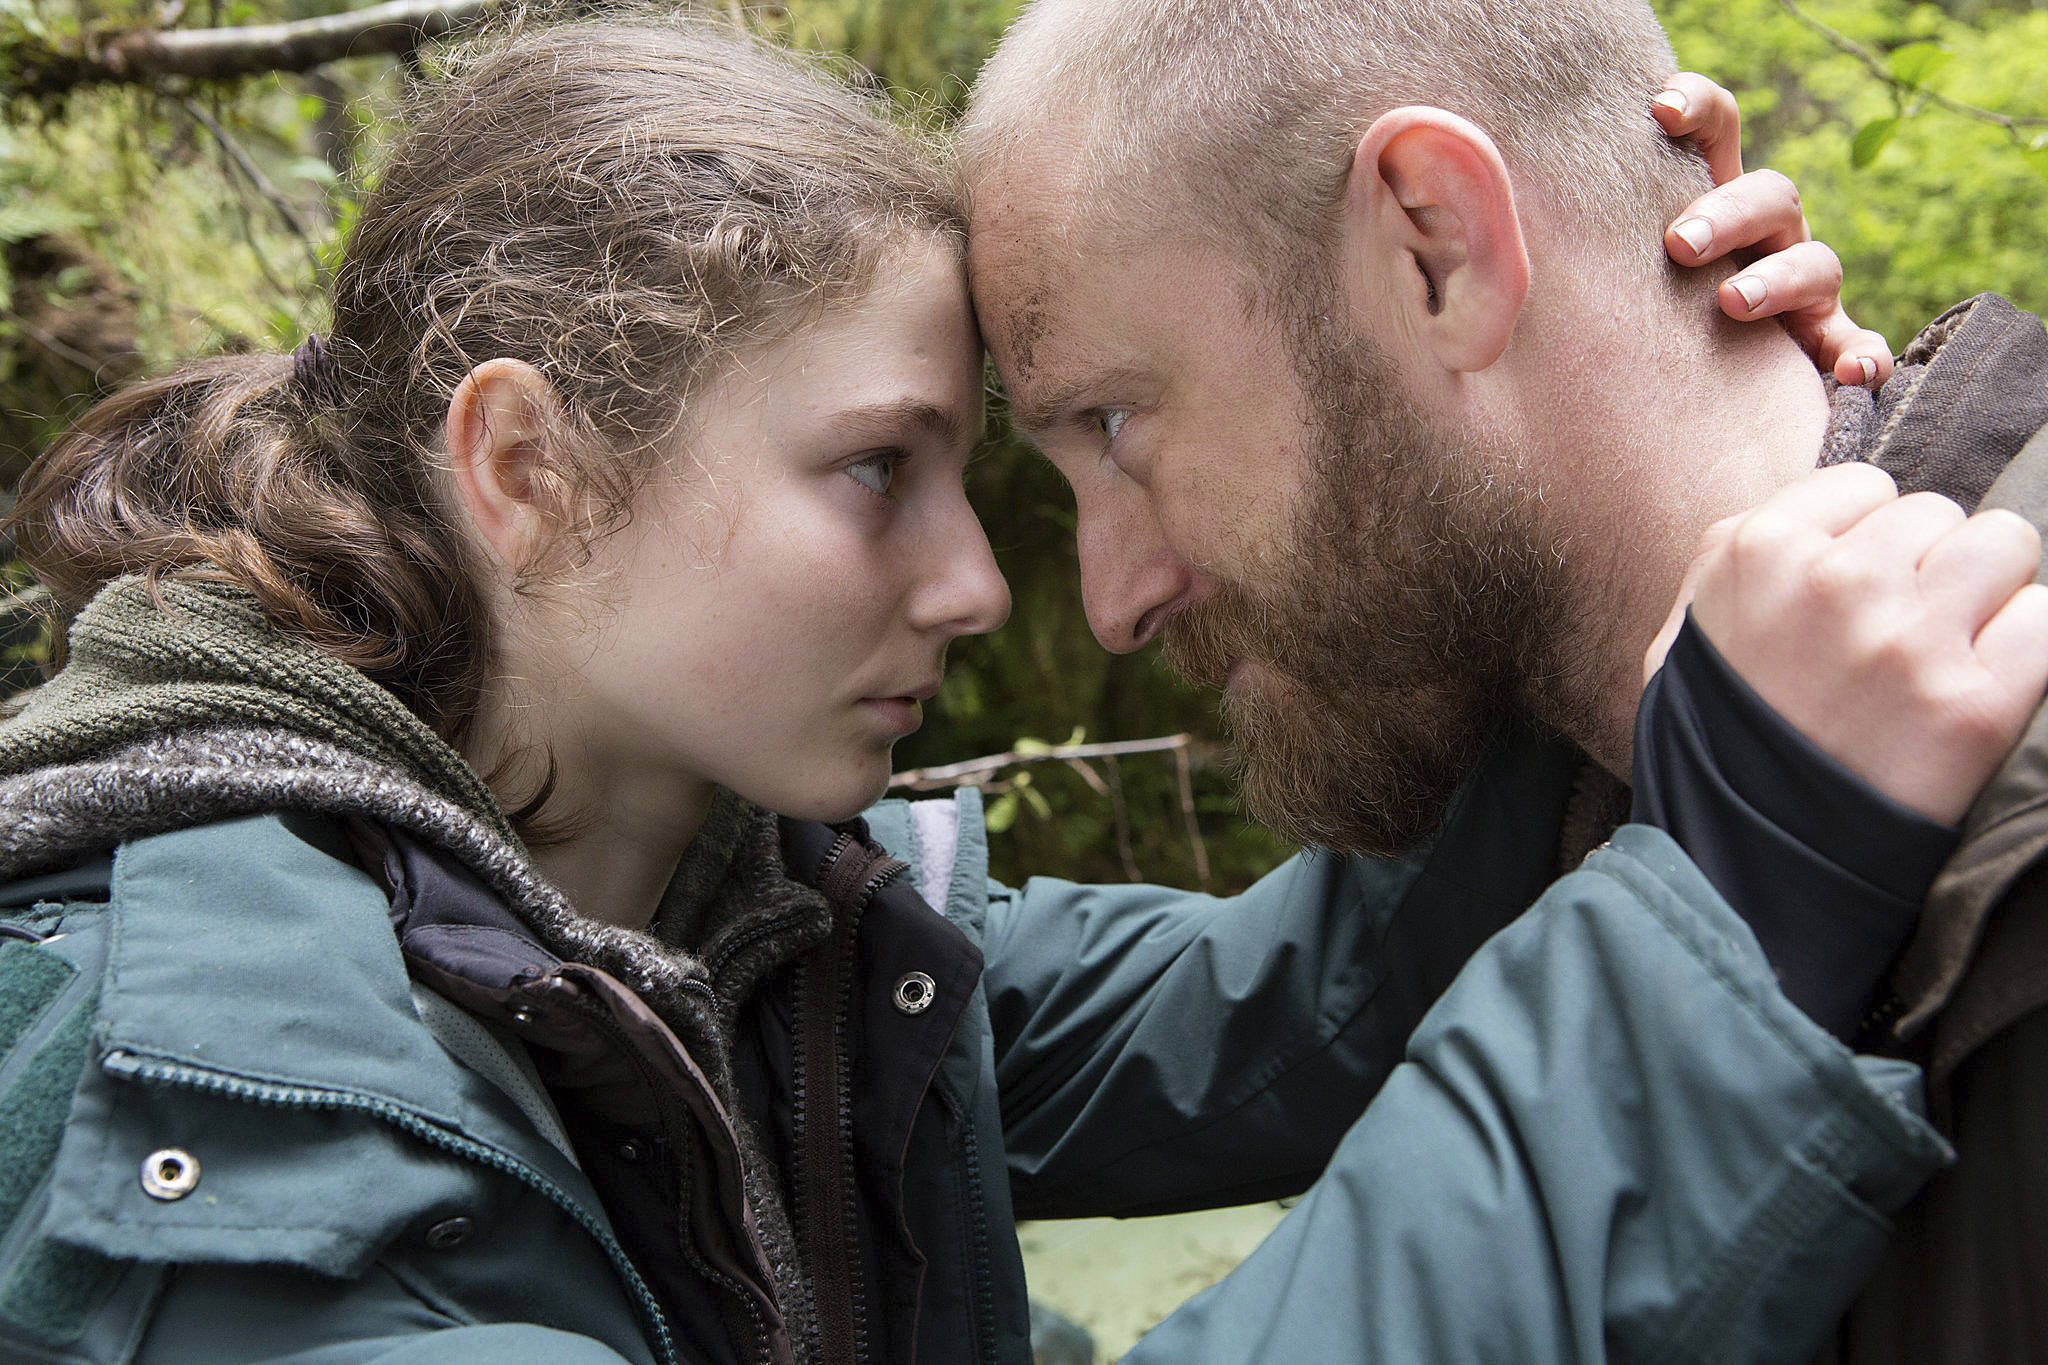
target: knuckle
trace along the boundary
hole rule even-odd
[[[1723,518],[1712,523],[1703,532],[1695,558],[1695,562],[1707,562],[1718,558],[1726,552],[1744,519],[1740,515]]]
[[[1747,569],[1774,570],[1783,566],[1793,556],[1799,537],[1797,529],[1786,517],[1755,513],[1729,529],[1725,543],[1727,556],[1739,567]]]
[[[1813,558],[1806,569],[1804,582],[1808,593],[1831,610],[1841,611],[1860,606],[1880,594],[1889,576],[1880,559],[1859,549],[1839,546]],[[1884,636],[1886,646],[1895,646],[1898,637],[1894,633]]]
[[[1803,244],[1816,280],[1829,293],[1838,294],[1844,278],[1844,269],[1838,253],[1825,242],[1813,241]]]
[[[1915,516],[1954,527],[1962,525],[1966,519],[1966,514],[1958,503],[1945,495],[1928,490],[1922,490],[1904,495],[1898,500],[1902,506],[1910,507]]]
[[[2016,550],[2021,550],[2032,556],[2038,556],[2042,543],[2039,529],[2024,517],[2008,509],[1994,508],[1980,512],[1968,519],[1977,534],[2003,542]]]
[[[1756,172],[1761,178],[1761,187],[1767,191],[1773,200],[1787,206],[1793,211],[1800,211],[1803,206],[1801,191],[1791,179],[1775,169],[1764,168]]]
[[[1898,498],[1897,483],[1890,473],[1874,464],[1861,461],[1851,461],[1823,469],[1812,477],[1840,486],[1845,496],[1856,495],[1866,496],[1879,495],[1889,498]],[[1857,485],[1863,485],[1869,491],[1862,494]]]

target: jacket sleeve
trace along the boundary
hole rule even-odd
[[[1418,1021],[1479,946],[1533,902],[1554,876],[1556,841],[1573,760],[1555,745],[1505,746],[1467,788],[1438,839],[1409,857],[1379,860],[1310,851],[1290,859],[1241,895],[1221,899],[1158,886],[1081,884],[1036,877],[1015,891],[976,877],[1001,1112],[1020,1217],[1150,1213],[1242,1203],[1304,1190],[1396,1064]],[[961,863],[977,863],[979,823],[965,795],[953,899],[963,903]]]
[[[1150,1213],[1248,1202],[1300,1192],[1401,1057],[1407,1037],[1456,964],[1430,971],[1421,943],[1409,942],[1399,910],[1418,869],[1409,863],[1303,853],[1289,860],[1242,895],[1220,899],[1157,886],[1086,885],[1035,877],[1021,890],[991,887],[986,931],[984,984],[994,1032],[996,1077],[1019,1217]],[[1483,934],[1454,955],[1461,962]]]
[[[1327,1171],[1251,1258],[1144,1338],[1128,1359],[1137,1362],[1391,1361],[1806,1360],[1873,1265],[1894,1211],[1949,1155],[1918,1114],[1918,1072],[1906,1064],[1855,1058],[1784,999],[1748,930],[1664,834],[1630,825],[1479,953],[1425,1019],[1386,1085],[1338,1147]]]

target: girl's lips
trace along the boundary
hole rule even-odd
[[[908,735],[922,726],[921,700],[914,696],[863,698],[860,705],[879,717],[900,735]]]

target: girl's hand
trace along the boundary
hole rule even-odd
[[[2030,723],[2048,685],[2048,588],[2034,583],[2042,541],[2032,525],[2006,510],[1967,516],[1956,503],[1930,492],[1900,497],[1890,476],[1873,465],[1852,462],[1812,472],[1751,510],[1711,526],[1681,589],[1679,604],[1645,657],[1645,678],[1656,670],[1690,607],[1694,622],[1747,684],[1809,741],[1881,792],[1941,824],[1958,822]]]
[[[1733,94],[1701,75],[1682,71],[1652,102],[1652,114],[1668,136],[1691,136],[1707,160],[1717,187],[1690,204],[1666,230],[1665,245],[1673,259],[1684,265],[1703,265],[1744,247],[1764,254],[1719,287],[1719,303],[1728,316],[1746,322],[1776,315],[1817,365],[1843,383],[1875,386],[1887,380],[1893,367],[1889,346],[1880,334],[1857,326],[1840,306],[1841,264],[1833,249],[1811,239],[1796,185],[1775,170],[1742,173],[1739,112]]]

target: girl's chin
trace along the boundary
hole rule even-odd
[[[881,799],[887,792],[891,770],[889,749],[885,748],[863,761],[842,760],[818,765],[805,789],[752,792],[735,787],[736,794],[787,817],[833,823],[854,818]]]

